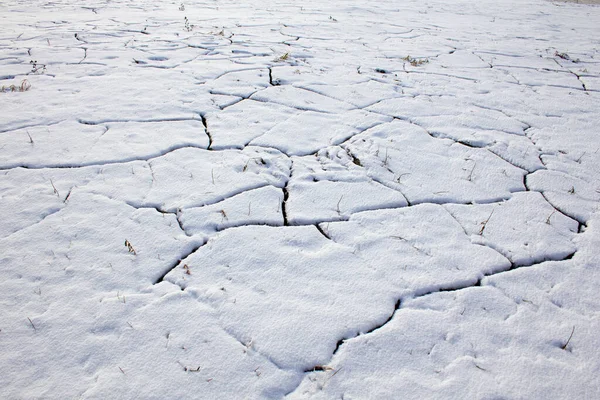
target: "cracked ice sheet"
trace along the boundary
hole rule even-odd
[[[36,224],[20,230],[2,239],[2,264],[8,267],[2,271],[7,279],[23,279],[31,281],[52,282],[55,290],[60,290],[60,285],[79,287],[76,291],[94,288],[95,293],[131,289],[146,286],[155,281],[178,256],[198,244],[202,237],[189,238],[181,231],[174,215],[160,213],[153,208],[137,209],[126,204],[97,195],[74,192],[64,207]],[[124,244],[126,240],[133,246],[130,252]],[[21,245],[29,249],[24,253]]]
[[[161,208],[171,211],[176,209],[203,205],[215,202],[246,190],[260,187],[268,184],[282,187],[287,179],[290,162],[277,151],[248,147],[242,151],[234,150],[225,150],[221,152],[214,152],[198,149],[183,149],[168,154],[151,162],[153,177],[152,185],[146,197],[142,200],[142,204],[159,204]]]
[[[61,74],[54,79],[43,75],[31,75],[26,78],[36,90],[23,93],[13,101],[2,105],[6,116],[0,125],[0,132],[37,125],[47,125],[75,118],[88,123],[101,123],[109,121],[145,121],[195,118],[200,110],[218,109],[219,104],[228,102],[228,96],[212,95],[192,84],[192,78],[185,78],[179,73],[164,71],[158,72],[147,69],[140,69],[135,72],[135,81],[126,73],[112,72],[104,77],[88,76],[73,81],[67,74]],[[107,86],[114,88],[111,93],[104,90]],[[189,84],[184,84],[181,79],[185,80]]]
[[[285,121],[292,116],[301,112],[295,109],[277,104],[271,103],[264,103],[252,100],[243,100],[219,112],[210,112],[206,116],[208,130],[213,140],[211,148],[216,150],[230,148],[242,148],[254,139],[267,132],[274,126]]]
[[[396,98],[382,101],[367,108],[368,110],[389,115],[412,122],[426,129],[433,135],[437,137],[444,137],[476,147],[486,147],[496,154],[514,165],[529,171],[534,171],[543,167],[539,157],[539,152],[532,141],[524,135],[524,131],[528,125],[500,111],[488,108],[480,103],[460,98],[448,97],[436,97],[418,96],[414,98]],[[485,103],[487,99],[480,97]]]
[[[139,161],[74,168],[11,169],[0,173],[0,199],[2,203],[0,213],[3,223],[0,227],[0,237],[6,236],[36,223],[65,207],[74,193],[92,193],[123,202],[138,208],[149,207],[175,213],[179,208],[211,204],[245,191],[269,185],[283,187],[289,174],[290,162],[277,151],[266,151],[256,148],[248,148],[243,151],[212,152],[200,149],[184,149],[174,151],[165,156],[149,161]],[[176,160],[173,164],[170,157]],[[23,197],[28,199],[25,203]]]
[[[580,136],[582,118],[592,134],[597,112],[597,92],[584,92],[573,73],[581,74],[581,82],[597,82],[598,8],[538,1],[522,4],[508,1],[340,4],[280,4],[275,8],[263,2],[221,3],[218,5],[186,2],[185,11],[178,11],[179,3],[99,1],[85,7],[70,1],[53,2],[32,1],[29,8],[17,0],[2,1],[0,17],[0,84],[19,84],[24,77],[33,84],[29,93],[0,93],[0,109],[4,112],[1,130],[79,119],[88,122],[209,118],[267,83],[266,76],[237,73],[241,69],[265,70],[271,65],[274,85],[297,86],[279,91],[272,88],[264,90],[271,98],[293,107],[302,107],[312,100],[317,111],[340,112],[366,106],[375,97],[397,96],[455,97],[454,110],[467,104],[494,108],[497,113],[480,112],[469,124],[498,123],[497,129],[478,130],[468,142],[471,146],[484,144],[506,160],[530,172],[539,169],[534,156],[540,152],[549,172],[539,171],[523,179],[524,170],[504,171],[511,177],[502,178],[504,165],[493,163],[483,172],[490,184],[484,195],[468,196],[469,186],[457,191],[465,194],[461,202],[499,199],[521,200],[506,181],[524,183],[518,190],[542,190],[547,200],[568,214],[590,223],[590,234],[594,234],[595,151],[596,135]],[[49,269],[35,270],[36,254],[48,242],[59,249],[56,264],[60,269],[68,259],[59,254],[82,245],[95,256],[95,262],[111,259],[127,248],[103,245],[102,231],[129,226],[113,216],[143,215],[138,232],[156,238],[159,247],[171,245],[172,232],[196,246],[205,240],[201,235],[188,240],[177,226],[176,212],[179,206],[220,203],[233,207],[232,219],[243,224],[242,202],[259,184],[283,187],[289,176],[289,162],[279,152],[274,181],[266,175],[244,182],[243,176],[236,176],[239,167],[267,169],[267,158],[251,152],[227,153],[226,161],[216,163],[212,177],[214,158],[204,157],[205,151],[173,152],[166,164],[181,157],[176,167],[163,169],[158,190],[152,189],[154,160],[84,168],[1,171],[11,182],[3,185],[0,211],[9,229],[2,225],[2,235],[8,235],[0,253],[7,247],[14,260],[24,256],[28,264],[9,266],[21,279],[2,280],[2,315],[10,315],[10,330],[0,321],[0,338],[10,351],[2,353],[0,385],[9,397],[189,397],[190,392],[199,396],[279,398],[297,384],[299,367],[291,371],[292,377],[268,365],[262,347],[244,339],[244,345],[215,325],[223,326],[225,318],[213,310],[182,294],[186,298],[172,308],[158,300],[167,291],[180,289],[166,282],[155,286],[145,304],[152,304],[141,314],[128,314],[128,308],[148,292],[141,283],[124,293],[98,292],[88,274],[74,286],[52,288],[52,281],[34,280]],[[490,377],[483,385],[498,388],[490,396],[522,397],[522,393],[532,393],[532,397],[597,397],[593,362],[597,342],[590,341],[577,353],[581,373],[565,373],[564,364],[537,362],[547,356],[546,341],[565,341],[571,329],[570,314],[554,313],[551,307],[577,309],[595,323],[598,242],[581,240],[585,233],[572,241],[582,248],[569,263],[546,263],[506,274],[504,290],[526,306],[545,298],[547,289],[553,306],[544,305],[510,326],[512,332],[524,332],[533,342],[508,354],[490,358],[508,360],[501,367],[499,383]],[[344,151],[350,143],[318,150],[315,163],[323,163],[326,169],[296,157],[290,183],[307,178],[345,181],[362,185],[372,177],[400,191],[408,176],[374,169],[369,156]],[[431,230],[439,235],[431,240],[434,243],[458,236],[459,249],[476,249],[479,266],[469,264],[469,274],[431,276],[421,290],[446,287],[445,284],[473,283],[484,264],[496,272],[510,267],[509,262],[489,248],[471,244],[458,225],[439,205],[432,221],[418,229]],[[352,335],[386,321],[397,297],[412,290],[394,289],[363,321],[357,315],[339,322],[349,324],[326,338],[318,337],[324,356],[318,362],[328,362],[338,334]],[[414,365],[420,376],[414,375],[416,384],[388,395],[422,393],[415,389],[425,373],[427,358],[398,358],[403,364],[388,377],[380,370],[362,370],[351,384],[370,391],[362,392],[359,399],[379,390]],[[443,163],[428,163],[427,155],[415,160],[420,180],[428,184],[428,190],[449,179],[450,185],[464,181],[459,169],[447,168],[453,158],[473,153],[485,155],[478,165],[494,156],[460,146],[455,153],[443,150]],[[546,231],[540,223],[548,217],[534,214],[548,209],[540,199],[535,207],[515,211],[506,227],[514,225],[529,238]],[[380,254],[388,254],[389,261],[411,254],[411,262],[428,267],[426,249],[420,236],[411,243],[385,237],[385,231],[372,236],[382,245],[395,241],[404,242],[395,255],[381,247]],[[165,359],[159,356],[170,351],[178,336],[189,336],[194,343],[210,339],[216,349]],[[480,378],[481,370],[467,363],[457,365],[456,380],[461,384],[453,391],[433,385],[440,390],[420,397],[451,396]],[[93,241],[83,235],[68,243],[65,234],[71,228],[56,221],[67,214],[70,222],[75,211],[71,206],[86,208],[78,212],[77,231],[97,233]],[[518,386],[529,373],[529,368],[513,368],[510,357],[526,354],[536,361],[536,379]],[[407,333],[421,346],[429,328],[417,323],[393,332],[396,337]],[[450,113],[443,128],[456,140],[471,133]],[[537,145],[529,146],[525,136],[497,130],[511,129],[511,117],[533,127],[525,131]],[[486,330],[486,338],[493,342],[506,337],[505,325],[497,324]],[[489,313],[463,327],[473,334],[489,326]],[[163,273],[193,249],[173,251]],[[126,265],[135,282],[146,280],[144,268]],[[49,64],[46,74],[31,73],[30,59]],[[409,161],[420,153],[421,140],[400,155]],[[377,357],[382,354],[367,354],[361,365],[382,365],[383,370],[395,362],[383,366]],[[313,226],[306,236],[317,243],[329,243]],[[409,54],[430,63],[414,67],[401,60]],[[554,52],[567,52],[582,63],[562,62]],[[372,231],[350,221],[348,235]],[[325,386],[333,385],[345,370],[330,371]],[[452,298],[442,297],[437,307],[445,312],[452,307]],[[229,147],[241,148],[254,137],[254,131]],[[164,215],[142,206],[167,206],[172,213]],[[396,355],[391,340],[380,347],[381,353]],[[571,223],[559,216],[560,231],[569,234]],[[109,304],[126,310],[122,314],[97,308]],[[464,171],[473,181],[483,182],[476,169]],[[129,330],[141,327],[139,340],[128,340]],[[237,96],[210,94],[213,85]],[[399,227],[398,237],[414,238],[407,227]],[[580,328],[585,321],[572,319],[578,324],[571,346],[576,346]],[[478,306],[476,296],[465,297],[463,306]],[[441,103],[430,106],[433,117],[443,114]],[[342,249],[358,253],[359,238]],[[434,319],[432,324],[451,326],[452,318]],[[553,392],[542,392],[541,386],[552,378]],[[12,155],[8,142],[0,152],[9,161]],[[209,366],[193,363],[198,358],[214,360]],[[503,301],[491,295],[490,310]],[[234,177],[231,188],[217,179]],[[108,354],[106,363],[97,363],[96,355]],[[83,261],[68,273],[90,267]],[[294,257],[300,246],[291,246],[287,256]],[[337,307],[354,308],[354,298]],[[484,68],[502,57],[501,67]],[[240,120],[239,133],[252,125]],[[475,204],[471,209],[476,214],[487,208]],[[389,224],[390,214],[381,219],[382,229]],[[202,178],[188,185],[185,179],[196,176]],[[183,18],[187,16],[192,27],[186,31]],[[536,132],[565,142],[548,141]],[[288,61],[274,61],[289,51]],[[584,338],[599,330],[593,324]],[[189,277],[180,263],[178,270],[184,278]],[[196,374],[218,370],[219,376]],[[553,125],[574,128],[550,131]],[[4,336],[19,327],[19,336]],[[199,372],[185,371],[179,361]],[[314,271],[307,271],[301,278],[309,280]],[[452,246],[444,247],[447,254],[455,254]],[[477,397],[478,392],[453,397]],[[506,145],[505,153],[498,152],[498,145]],[[396,168],[387,156],[386,167]],[[64,199],[73,187],[72,200]],[[536,182],[538,176],[553,182]],[[310,318],[300,321],[310,328]],[[318,224],[325,234],[327,223]],[[480,54],[476,61],[467,54]],[[262,120],[270,110],[257,115]]]
[[[485,149],[473,149],[447,139],[432,138],[424,129],[409,123],[396,120],[390,123],[377,126],[352,138],[346,147],[367,170],[371,178],[401,192],[411,204],[426,202],[440,203],[445,202],[465,203],[472,202],[490,202],[509,198],[512,192],[523,190],[522,179],[526,172],[508,163]]]
[[[207,83],[206,86],[210,88],[210,92],[214,94],[221,94],[240,97],[247,98],[256,92],[269,86],[269,73],[267,69],[253,69],[251,70],[244,70],[231,72]]]
[[[3,222],[0,226],[0,238],[11,234],[36,223],[40,221],[65,207],[68,195],[79,186],[85,185],[97,174],[97,170],[93,168],[84,168],[70,171],[60,170],[30,170],[19,168],[0,173],[0,199],[2,206],[0,210],[0,218]],[[23,202],[24,196],[28,201]]]
[[[502,203],[469,206],[448,204],[445,207],[461,224],[474,243],[486,245],[497,250],[517,266],[529,265],[546,260],[561,259],[575,252],[576,248],[571,241],[578,229],[578,222],[562,214],[555,209],[537,192],[523,192],[514,194],[512,198]]]
[[[3,251],[0,259],[3,288],[0,299],[3,310],[1,343],[4,359],[1,381],[4,395],[15,398],[51,397],[71,398],[75,397],[98,398],[141,395],[145,397],[168,397],[176,393],[188,393],[190,385],[208,396],[246,393],[249,398],[278,397],[298,383],[298,373],[280,370],[267,359],[234,339],[223,330],[215,312],[169,284],[150,286],[168,265],[198,244],[198,239],[189,239],[181,232],[173,215],[165,215],[151,209],[137,209],[99,196],[74,194],[64,209],[36,225],[0,240]],[[53,365],[53,376],[59,380],[49,387],[44,379],[31,381],[32,376],[46,375],[48,363]],[[130,253],[123,244],[128,239],[137,253]],[[25,378],[29,383],[18,384]],[[78,376],[76,382],[68,378]]]
[[[137,159],[146,159],[159,156],[177,148],[188,147],[207,148],[208,139],[199,116],[198,120],[147,122],[108,122],[101,125],[88,125],[73,121],[65,121],[54,125],[33,127],[6,132],[0,136],[0,146],[13,155],[8,159],[0,161],[0,168],[10,168],[16,166],[35,167],[59,167],[124,162]]]
[[[269,185],[283,187],[288,178],[290,162],[279,151],[249,147],[243,150],[228,150],[217,152],[193,148],[187,148],[176,150],[147,162],[139,161],[129,163],[106,165],[98,169],[97,177],[80,190],[101,194],[110,198],[126,202],[137,207],[154,207],[166,212],[175,212],[179,209],[200,206],[215,203],[245,191]]]
[[[312,111],[324,113],[339,113],[356,108],[349,103],[337,100],[308,90],[285,85],[287,86],[277,86],[268,88],[251,96],[251,99],[263,102],[270,102],[284,105],[304,111]]]
[[[6,361],[0,381],[3,387],[3,395],[13,398],[105,398],[134,397],[155,398],[186,397],[192,390],[206,398],[231,397],[242,395],[247,398],[279,398],[299,381],[299,373],[281,370],[259,354],[241,344],[223,330],[214,311],[173,286],[166,283],[139,293],[113,292],[99,302],[97,297],[78,296],[76,306],[66,297],[51,302],[47,300],[46,285],[41,286],[40,295],[34,293],[35,285],[26,285],[30,293],[27,300],[35,304],[46,304],[48,309],[38,314],[31,305],[27,309],[36,330],[32,330],[21,313],[3,315],[3,333],[0,339]],[[49,388],[44,380],[28,380],[28,384],[16,385],[25,376],[47,375],[45,367],[48,363],[54,365],[52,376],[58,380]],[[18,290],[18,286],[9,283],[8,288]],[[9,303],[20,309],[12,298]]]
[[[286,203],[287,211],[287,218],[290,224],[304,224],[317,223],[321,221],[329,221],[344,220],[354,213],[373,209],[394,208],[407,206],[407,201],[401,193],[373,181],[354,182],[320,181],[316,182],[293,180],[287,186],[289,197]]]
[[[530,136],[544,153],[540,156],[547,169],[537,171],[529,176],[527,181],[531,189],[542,192],[553,205],[584,224],[598,208],[600,197],[600,181],[598,177],[600,173],[600,145],[594,145],[597,134],[597,124],[583,116],[573,116],[554,121],[538,128],[531,128]]]
[[[399,392],[408,399],[483,398],[597,398],[600,394],[596,377],[600,364],[599,358],[589,356],[597,353],[600,306],[596,295],[599,282],[597,254],[600,220],[596,213],[586,232],[575,240],[580,250],[571,261],[547,262],[482,279],[482,286],[456,291],[437,293],[406,301],[388,324],[375,332],[344,342],[324,372],[311,373],[288,398],[330,399],[342,397],[350,399],[367,397],[394,398]]]
[[[324,147],[341,143],[361,132],[385,122],[389,122],[392,118],[360,110],[354,110],[333,115],[307,111],[292,117],[276,125],[262,135],[251,141],[251,145],[276,148],[288,155],[305,155],[313,153]]]
[[[486,247],[472,244],[461,227],[442,206],[422,205],[414,207],[394,210],[372,211],[353,215],[348,222],[321,224],[321,228],[333,239],[328,241],[315,227],[243,227],[229,229],[212,238],[196,252],[182,261],[165,279],[179,285],[203,303],[211,305],[221,320],[225,329],[242,342],[251,343],[256,350],[283,368],[302,371],[328,362],[338,340],[355,336],[359,332],[365,332],[386,320],[399,296],[439,288],[440,282],[449,283],[475,282],[488,272],[509,269],[510,263],[498,253]],[[453,240],[439,242],[438,237],[445,237]]]
[[[282,202],[284,197],[282,190],[273,186],[265,187],[246,191],[217,203],[201,207],[188,208],[181,211],[181,220],[185,231],[194,234],[200,233],[208,235],[221,230],[233,227],[247,225],[276,225],[283,226]]]

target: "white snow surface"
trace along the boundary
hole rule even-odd
[[[398,399],[600,399],[600,252],[600,5],[540,0],[323,1],[187,0],[168,2],[154,0],[28,1],[7,0],[0,3],[0,399]]]

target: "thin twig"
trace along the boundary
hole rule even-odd
[[[52,180],[51,178],[50,181],[53,188],[54,193],[59,197],[60,197],[59,193]]]
[[[343,198],[343,196],[342,194],[337,204],[337,213],[340,214],[341,214],[340,209],[340,204]]]
[[[566,350],[567,347],[570,342],[570,341],[572,338],[574,333],[575,327],[574,325],[571,333],[566,343],[562,346],[561,345],[561,349]]]
[[[494,209],[493,209],[489,216],[485,221],[481,223],[482,226],[479,232],[479,235],[482,235],[485,229],[487,224],[491,218],[494,212]]]

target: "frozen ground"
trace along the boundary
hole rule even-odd
[[[600,6],[540,0],[322,1],[161,1],[157,0],[27,1],[0,2],[0,253],[0,398],[281,399],[451,398],[456,399],[600,399],[600,211]]]

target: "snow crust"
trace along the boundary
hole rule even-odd
[[[10,399],[179,399],[307,399],[486,398],[531,399],[600,398],[597,376],[600,369],[600,261],[600,140],[597,129],[600,118],[600,7],[569,2],[503,0],[279,2],[235,1],[23,1],[8,0],[0,3],[0,397]]]

